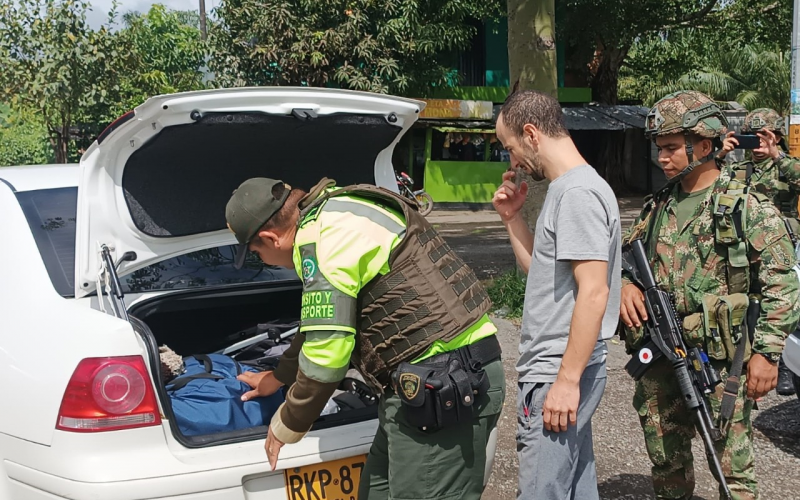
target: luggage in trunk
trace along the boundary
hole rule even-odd
[[[299,285],[282,283],[249,287],[239,287],[229,290],[175,292],[139,302],[129,309],[132,324],[148,345],[151,366],[158,370],[160,366],[159,347],[166,345],[181,356],[205,355],[210,354],[228,356],[247,369],[260,370],[274,369],[283,350],[287,348],[297,330],[301,289]],[[377,399],[362,381],[356,370],[351,370],[312,429],[333,427],[377,417]],[[181,432],[165,382],[158,373],[154,378],[165,415],[176,439],[188,448],[265,438],[270,415],[264,415],[264,425],[214,433],[189,436]]]

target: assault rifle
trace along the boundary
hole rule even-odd
[[[707,397],[721,381],[718,372],[710,365],[707,355],[696,347],[687,347],[683,341],[682,323],[675,309],[673,295],[658,288],[647,258],[642,240],[636,239],[623,251],[623,268],[633,276],[633,282],[643,291],[648,317],[645,326],[645,344],[626,365],[626,370],[637,382],[653,362],[663,357],[672,365],[684,402],[688,410],[694,412],[696,419],[696,427],[702,438],[711,471],[723,491],[723,498],[731,500],[731,494],[723,474],[721,465],[714,449],[714,442],[722,438],[722,433],[715,427],[711,418]]]

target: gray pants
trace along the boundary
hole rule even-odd
[[[588,366],[581,379],[580,386],[581,393],[576,426],[570,425],[566,432],[553,433],[544,428],[542,410],[546,396],[552,383],[520,383],[517,402],[518,422],[517,447],[519,462],[519,488],[517,494],[518,500],[565,500],[569,499],[588,500],[599,499],[592,436],[591,419],[601,400],[606,383],[606,368],[604,362]]]

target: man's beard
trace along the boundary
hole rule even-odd
[[[521,166],[532,179],[537,182],[544,180],[546,178],[543,165],[539,156],[533,149],[526,146],[525,149],[522,164]]]

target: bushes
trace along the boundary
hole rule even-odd
[[[505,318],[518,318],[522,316],[526,282],[526,276],[515,269],[513,269],[491,280],[487,285],[487,291],[492,301],[495,310],[503,310]]]
[[[0,112],[0,166],[54,163],[54,154],[44,126],[32,120],[24,120],[4,121]]]

